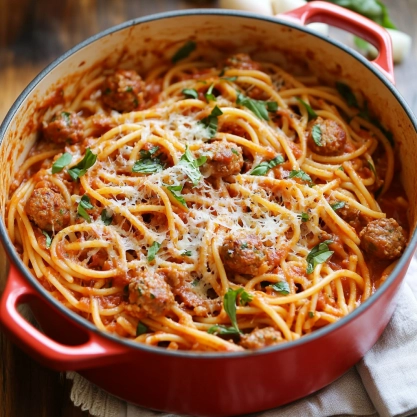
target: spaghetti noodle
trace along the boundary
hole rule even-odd
[[[77,96],[68,101],[65,94],[45,108],[39,140],[20,169],[8,204],[7,229],[25,264],[51,294],[69,308],[94,323],[99,329],[146,344],[184,350],[231,351],[256,348],[296,339],[342,318],[371,296],[405,246],[404,219],[386,218],[393,204],[406,208],[407,204],[402,192],[391,186],[394,176],[394,150],[387,131],[363,111],[364,105],[345,83],[328,88],[315,77],[296,77],[272,63],[256,62],[240,53],[219,66],[201,62],[185,62],[153,70],[143,80],[134,70],[94,70],[80,80]]]

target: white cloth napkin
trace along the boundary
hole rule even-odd
[[[417,416],[417,260],[414,256],[398,298],[398,307],[382,336],[375,345],[356,366],[332,384],[314,394],[285,406],[252,415],[260,417],[288,417],[361,416],[398,417]],[[115,398],[101,390],[74,372],[68,372],[67,377],[74,380],[70,398],[75,405],[89,411],[91,415],[99,417],[176,417],[172,414],[160,413],[134,406]]]

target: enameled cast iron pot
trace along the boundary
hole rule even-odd
[[[16,343],[44,365],[60,370],[76,370],[92,382],[109,392],[130,402],[149,408],[193,415],[220,416],[244,414],[279,406],[307,395],[327,385],[343,374],[369,350],[381,334],[393,313],[396,295],[411,259],[417,238],[414,232],[417,216],[417,139],[415,118],[394,87],[390,39],[385,31],[365,18],[327,3],[313,2],[278,19],[231,11],[203,10],[164,13],[131,21],[106,31],[82,43],[51,64],[25,89],[8,114],[0,129],[0,206],[2,221],[0,225],[1,238],[10,262],[7,285],[2,296],[0,316],[3,329]],[[412,232],[409,245],[391,275],[377,292],[354,312],[337,322],[291,343],[273,346],[259,351],[219,354],[168,351],[144,346],[99,332],[93,325],[65,308],[48,294],[24,266],[8,237],[4,223],[5,204],[14,173],[32,145],[35,137],[26,129],[32,121],[36,122],[36,107],[46,95],[63,81],[73,84],[75,76],[108,56],[115,61],[129,59],[138,68],[148,70],[164,54],[171,55],[188,39],[194,39],[205,54],[219,56],[219,51],[257,52],[261,49],[267,51],[270,59],[286,60],[289,56],[308,61],[311,70],[330,80],[346,79],[366,96],[374,112],[394,134],[398,144],[402,168],[403,181],[410,204],[410,224]],[[319,21],[343,28],[373,43],[380,51],[379,58],[371,63],[340,43],[321,36],[300,26],[311,21]],[[23,303],[29,303],[45,333],[40,332],[22,318],[17,309]]]

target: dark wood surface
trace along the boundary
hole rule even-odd
[[[129,19],[157,12],[195,7],[216,7],[217,1],[142,0],[0,0],[0,122],[23,88],[51,61],[79,42],[100,31]],[[0,417],[85,417],[90,414],[72,405],[69,396],[71,383],[61,374],[42,367],[13,345],[5,336],[0,333]],[[400,29],[410,34],[415,41],[411,54],[405,62],[395,67],[397,86],[415,113],[417,113],[417,18],[417,3],[412,0],[385,0],[385,4],[389,6],[392,18]],[[6,274],[6,265],[0,252],[0,291]],[[339,31],[333,31],[332,35],[351,44],[351,37]]]

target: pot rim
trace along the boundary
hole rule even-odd
[[[401,270],[407,267],[417,244],[417,230],[414,230],[405,251],[397,264],[387,279],[377,291],[367,300],[353,311],[339,320],[300,338],[291,342],[274,345],[254,351],[232,352],[207,352],[173,351],[138,343],[100,330],[90,322],[67,308],[46,291],[37,279],[26,268],[17,253],[7,233],[3,218],[0,218],[0,239],[10,260],[17,268],[19,272],[41,296],[45,298],[67,318],[74,321],[81,327],[113,342],[122,344],[127,347],[148,352],[154,354],[178,357],[200,359],[238,359],[249,355],[254,356],[264,355],[298,347],[313,342],[342,327],[354,320],[379,299],[386,290],[395,280]],[[286,20],[253,13],[232,10],[212,9],[187,9],[189,10],[173,11],[154,14],[130,20],[102,31],[92,36],[73,47],[56,59],[46,67],[32,80],[15,101],[0,126],[0,145],[4,139],[6,131],[24,101],[42,80],[56,67],[75,53],[94,42],[111,34],[135,25],[166,19],[188,16],[231,16],[264,21],[288,27],[316,37],[337,47],[358,61],[377,76],[389,90],[404,110],[417,133],[417,120],[408,105],[392,83],[376,68],[369,61],[356,51],[337,40],[329,38],[303,26]]]

